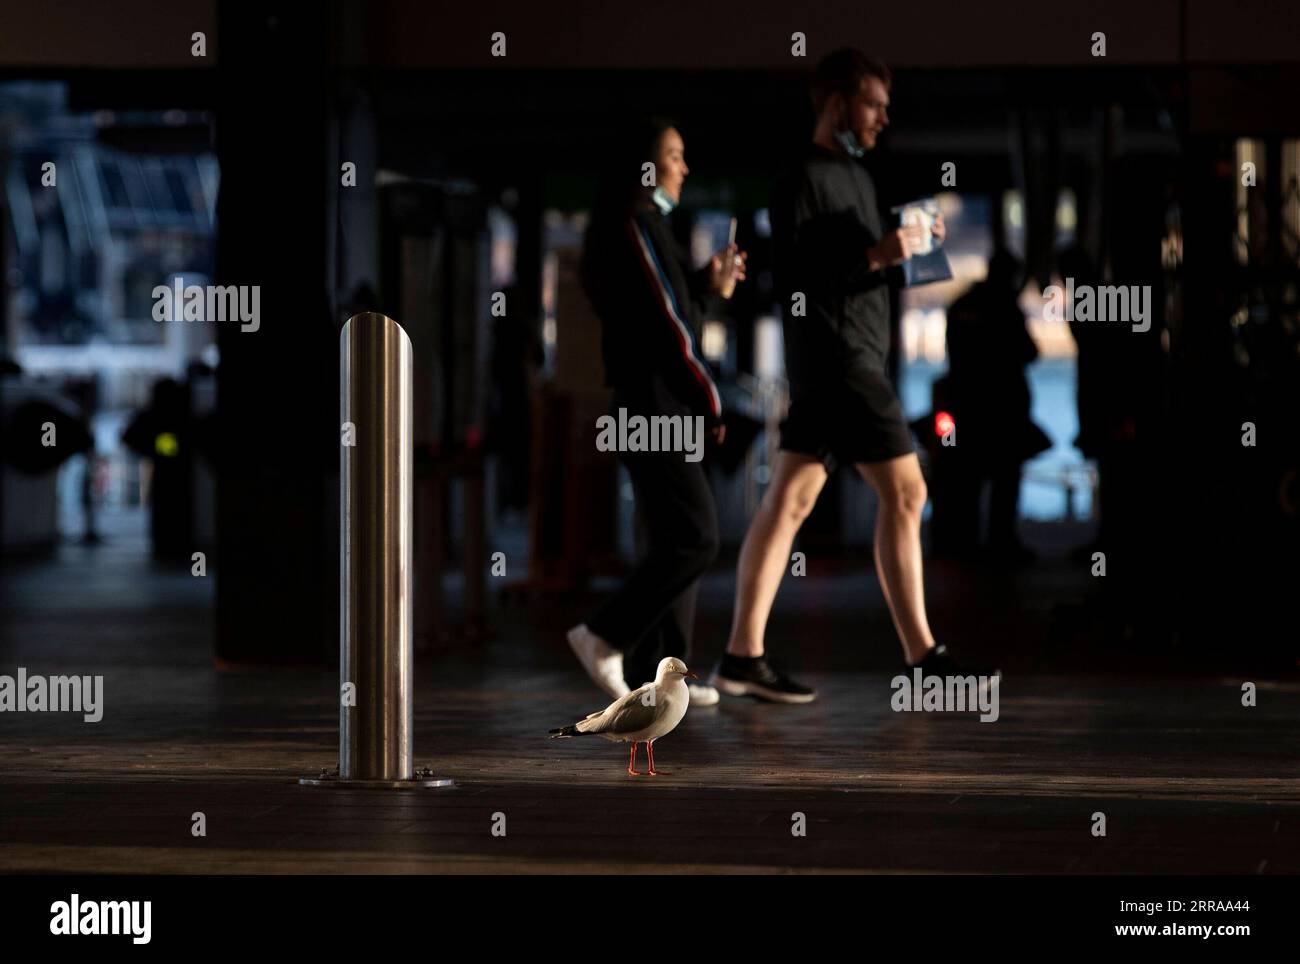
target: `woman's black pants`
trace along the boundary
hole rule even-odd
[[[622,585],[587,622],[589,629],[625,654],[625,677],[633,688],[652,679],[659,660],[670,655],[689,661],[698,579],[718,554],[718,529],[714,502],[702,462],[687,462],[682,452],[621,453],[620,458],[630,474],[638,515],[645,534],[646,550]]]

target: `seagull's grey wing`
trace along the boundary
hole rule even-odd
[[[624,695],[608,705],[605,709],[587,714],[584,719],[573,725],[582,733],[596,733],[603,732],[603,724],[614,716],[623,704],[636,697],[640,691],[636,690]]]
[[[582,732],[593,734],[626,734],[638,732],[650,726],[656,718],[658,707],[648,699],[643,699],[646,693],[652,690],[653,684],[647,684],[621,698],[613,704],[598,718],[584,721],[578,725]]]

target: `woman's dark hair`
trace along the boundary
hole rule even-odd
[[[599,258],[621,239],[627,219],[635,212],[650,205],[653,188],[643,186],[643,164],[657,161],[657,148],[664,133],[677,125],[667,118],[652,117],[639,120],[616,131],[602,160],[601,169],[585,235],[580,270],[583,287],[599,312],[603,300],[600,283],[603,275]]]

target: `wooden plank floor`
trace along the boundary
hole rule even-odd
[[[965,623],[994,622],[1009,644],[999,721],[981,724],[973,715],[893,713],[888,705],[896,651],[869,574],[847,567],[792,585],[780,600],[773,638],[806,640],[801,654],[823,699],[806,707],[777,707],[736,700],[696,711],[656,748],[663,777],[634,779],[625,774],[626,750],[602,741],[548,741],[546,731],[603,704],[575,667],[557,631],[580,616],[585,604],[539,601],[497,609],[495,637],[480,647],[418,662],[416,761],[458,781],[452,791],[332,791],[299,787],[295,781],[337,761],[336,675],[332,670],[216,672],[210,663],[211,604],[189,578],[78,549],[54,563],[7,572],[0,635],[0,672],[104,674],[105,718],[94,726],[61,714],[0,714],[0,871],[149,872],[175,873],[562,872],[632,867],[649,872],[807,871],[1129,873],[1294,873],[1300,870],[1300,787],[1295,720],[1300,717],[1300,681],[1257,676],[1258,706],[1241,707],[1241,677],[1198,672],[1178,677],[1126,670],[1112,660],[1106,673],[1084,672],[1075,653],[1054,659],[1047,644],[1050,608],[1010,589],[988,616],[973,620],[950,593],[980,594],[971,584],[939,589],[936,628],[950,640]],[[701,647],[712,654],[726,626],[731,576],[721,567],[702,592]],[[207,836],[190,835],[194,812],[206,814]],[[1108,817],[1104,839],[1090,833],[1096,810]],[[794,813],[805,814],[807,836],[791,835]],[[496,813],[505,814],[506,836],[490,833]],[[968,651],[990,652],[972,633]]]
[[[333,762],[335,729],[326,674],[247,674],[212,682],[208,699],[197,699],[190,671],[131,671],[135,685],[156,696],[95,727],[37,714],[10,717],[0,749],[0,870],[212,872],[523,871],[635,866],[648,870],[763,868],[944,872],[1295,872],[1300,869],[1300,774],[1277,740],[1290,745],[1300,696],[1295,687],[1269,690],[1260,708],[1240,708],[1236,680],[1160,683],[1038,677],[1009,683],[998,723],[945,714],[896,714],[889,710],[887,677],[860,675],[820,679],[825,699],[811,707],[785,708],[729,700],[716,709],[697,710],[657,748],[662,777],[634,779],[624,772],[626,753],[601,741],[549,741],[545,730],[596,703],[574,674],[496,674],[492,686],[426,687],[417,712],[417,761],[459,781],[456,790],[400,793],[320,790],[296,786],[295,779]],[[1090,816],[1099,809],[1107,814],[1108,836],[1092,837]],[[190,815],[206,814],[207,837],[190,836]],[[790,833],[795,812],[806,815],[807,837]],[[506,837],[491,835],[493,813],[506,816]]]

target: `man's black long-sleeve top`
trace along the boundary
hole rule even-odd
[[[772,194],[771,213],[776,291],[783,307],[787,372],[794,398],[814,393],[830,382],[852,384],[855,372],[885,370],[890,346],[890,309],[886,272],[868,268],[867,249],[880,241],[884,233],[873,180],[860,162],[846,155],[812,144],[797,165],[777,183]],[[795,295],[803,294],[803,316],[794,313]]]

